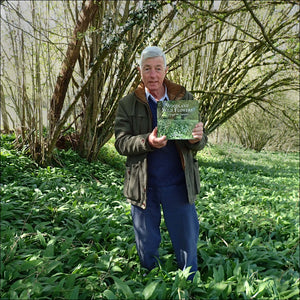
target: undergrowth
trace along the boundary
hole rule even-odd
[[[163,221],[162,226],[162,242],[160,251],[164,264],[146,274],[146,270],[140,267],[135,245],[129,205],[124,200],[122,189],[125,159],[117,154],[111,141],[102,148],[98,162],[89,163],[72,151],[57,151],[56,158],[58,165],[41,168],[26,156],[13,149],[11,137],[2,135],[1,140],[1,183],[0,187],[1,205],[1,299],[293,299],[297,299],[299,294],[299,207],[298,196],[299,158],[297,154],[247,151],[235,146],[220,146],[208,145],[198,156],[202,188],[196,204],[200,223],[200,234],[198,246],[199,268],[193,282],[187,281],[188,271],[177,270],[170,241]]]

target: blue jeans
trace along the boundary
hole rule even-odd
[[[187,192],[185,184],[181,185],[175,185],[166,187],[148,188],[147,195],[147,207],[145,209],[132,205],[131,210],[135,234],[137,249],[142,266],[150,270],[156,266],[159,259],[158,249],[161,241],[160,229],[161,217],[161,205],[162,207],[165,221],[173,246],[179,268],[183,270],[187,267],[191,266],[191,272],[196,272],[198,268],[197,263],[197,244],[199,233],[199,223],[195,205],[188,204]],[[188,278],[192,279],[194,274]]]

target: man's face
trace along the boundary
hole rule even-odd
[[[167,72],[167,68],[164,67],[164,62],[162,57],[152,57],[154,58],[149,58],[144,60],[143,65],[139,69],[141,76],[146,88],[148,89],[150,93],[153,92],[157,92],[161,87],[162,89],[164,79]]]

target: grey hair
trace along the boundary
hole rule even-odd
[[[165,69],[167,65],[166,62],[166,58],[165,54],[162,49],[156,46],[148,46],[142,51],[140,61],[140,67],[142,67],[143,62],[148,58],[158,57],[162,57],[164,62],[164,65]]]

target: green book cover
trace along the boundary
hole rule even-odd
[[[165,135],[168,139],[172,140],[185,139],[193,139],[192,131],[195,126],[199,121],[199,103],[194,100],[176,100],[174,101],[159,101],[157,107],[157,125],[158,131],[157,136],[159,137]]]

